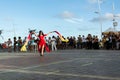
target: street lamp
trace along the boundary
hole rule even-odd
[[[114,14],[115,7],[114,6],[114,2],[112,8],[113,12],[113,21],[112,19],[113,23],[114,31],[116,31],[116,27],[118,26],[118,22],[116,21],[116,17],[119,17]]]
[[[100,15],[99,16],[100,28],[101,40],[102,38],[102,20],[101,11],[100,0],[98,0],[98,10],[100,10],[96,13]]]

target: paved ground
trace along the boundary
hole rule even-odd
[[[120,80],[120,51],[112,50],[60,50],[58,51],[57,51],[49,53],[45,53],[45,55],[41,57],[38,53],[10,53],[4,52],[6,53],[0,52],[0,80]]]

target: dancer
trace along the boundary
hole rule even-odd
[[[38,50],[40,54],[40,56],[43,56],[44,54],[44,47],[48,53],[49,51],[50,53],[50,50],[47,45],[45,39],[44,40],[45,36],[46,36],[51,33],[53,32],[49,32],[48,34],[44,34],[40,29],[39,34],[40,35],[36,35],[36,33],[34,33],[36,37],[37,36],[39,39],[38,46]]]
[[[32,34],[34,34],[35,30],[30,30],[29,33],[28,37],[25,39],[24,44],[21,49],[21,51],[27,51],[26,47],[29,41],[32,37]]]

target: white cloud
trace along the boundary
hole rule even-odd
[[[68,11],[64,11],[64,12],[58,15],[57,17],[69,22],[74,23],[79,23],[83,21],[83,19],[77,17],[72,13]]]
[[[98,0],[89,0],[87,1],[91,4],[94,4],[98,3]],[[99,0],[100,3],[102,3],[106,0]]]
[[[77,22],[82,22],[84,20],[81,18],[73,18],[71,19]]]
[[[115,17],[116,20],[120,20],[120,14],[116,14],[114,15],[111,13],[106,13],[104,17],[107,19],[105,20],[113,20]]]
[[[76,22],[71,19],[63,19],[66,21],[73,23],[78,23]]]
[[[83,19],[73,18],[69,18],[71,19],[63,19],[66,21],[73,23],[79,23],[83,21]]]
[[[106,13],[105,15],[101,17],[101,21],[112,21],[114,17],[116,20],[120,20],[120,14],[116,14],[113,18],[113,14],[111,13]],[[100,17],[96,17],[91,20],[89,21],[94,22],[99,22],[100,21]]]
[[[116,14],[116,19],[119,19],[120,21],[120,14]]]
[[[88,0],[88,2],[92,4],[97,3],[97,0]]]
[[[74,16],[74,14],[67,11],[65,11],[61,14],[59,15],[63,18],[73,18]]]
[[[78,31],[91,31],[96,30],[96,28],[86,27],[88,26],[84,26],[80,28],[77,28]]]

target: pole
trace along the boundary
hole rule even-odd
[[[114,31],[116,31],[117,22],[116,21],[115,17],[116,17],[114,13],[115,7],[114,8],[114,3],[112,4],[113,16],[113,23]]]
[[[102,18],[101,14],[101,10],[100,1],[98,0],[98,4],[99,12],[99,16],[100,26],[100,30],[101,40],[102,38],[102,20],[101,16]]]

